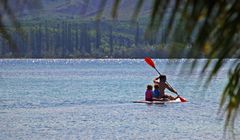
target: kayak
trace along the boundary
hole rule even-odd
[[[160,101],[149,101],[143,100],[133,101],[133,103],[140,103],[153,104],[158,104],[171,103],[179,103],[183,102],[179,99],[181,98],[178,98],[174,100]]]

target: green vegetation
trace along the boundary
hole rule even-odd
[[[12,36],[12,40],[1,39],[0,42],[1,46],[0,51],[0,56],[3,58],[9,57],[28,58],[141,58],[146,56],[166,58],[170,56],[176,58],[184,57],[181,52],[185,47],[184,38],[171,46],[161,43],[161,41],[154,38],[151,38],[155,36],[144,37],[144,30],[146,25],[139,23],[134,24],[130,21],[117,21],[107,20],[98,22],[90,20],[81,21],[76,19],[68,20],[69,21],[55,19],[47,20],[32,19],[30,20],[23,20],[19,21],[24,34],[22,37],[16,29],[10,26],[5,26],[6,31]],[[15,43],[17,44],[17,51],[10,50],[11,46],[10,45]],[[170,55],[170,48],[174,49],[174,55]]]
[[[62,57],[66,58],[71,57],[77,58],[88,57],[131,57],[131,58],[148,56],[160,58],[184,57],[189,58],[219,58],[216,64],[209,59],[202,69],[203,74],[207,68],[211,70],[207,83],[215,76],[224,64],[224,58],[237,58],[229,70],[229,80],[222,94],[222,99],[220,103],[220,108],[224,110],[223,112],[226,116],[226,120],[225,127],[232,126],[239,110],[240,102],[240,82],[239,78],[240,72],[240,43],[239,39],[240,35],[240,4],[239,0],[232,0],[228,1],[222,0],[177,0],[173,1],[169,0],[152,0],[150,13],[142,12],[140,8],[145,8],[146,1],[140,0],[133,2],[127,4],[125,0],[112,0],[109,4],[106,0],[98,1],[90,1],[83,3],[76,0],[67,2],[69,3],[65,6],[58,5],[70,14],[74,5],[86,7],[89,6],[100,8],[96,11],[90,11],[89,15],[94,15],[98,18],[102,16],[107,17],[112,10],[112,17],[117,18],[118,9],[123,8],[125,13],[122,15],[127,15],[132,14],[133,21],[138,21],[137,26],[131,26],[130,21],[114,21],[103,20],[98,24],[93,21],[74,21],[76,14],[69,16],[62,21],[63,12],[57,16],[55,20],[43,19],[52,17],[48,16],[46,11],[41,18],[37,17],[33,19],[29,18],[29,22],[23,23],[21,27],[10,7],[7,0],[0,1],[0,8],[8,19],[5,23],[2,14],[0,16],[0,30],[1,40],[0,57],[36,57],[40,58],[51,57]],[[39,1],[33,2],[23,1],[18,7],[31,7],[27,9],[38,9]],[[57,2],[43,0],[46,5],[53,6],[52,2]],[[114,2],[111,10],[107,9],[105,12],[103,8],[108,8]],[[193,70],[197,64],[196,60],[192,66]],[[131,5],[135,4],[135,9],[133,12]],[[61,0],[61,5],[67,1]],[[148,23],[147,31],[144,29]],[[84,11],[78,14],[84,15]],[[124,1],[125,5],[120,5]],[[138,18],[139,15],[145,17]],[[125,10],[125,7],[131,10]],[[93,18],[90,16],[87,19]],[[46,22],[41,20],[47,20]]]
[[[210,58],[218,58],[216,63],[209,59],[208,60],[202,70],[202,74],[209,68],[211,71],[208,79],[206,82],[207,86],[211,80],[219,71],[224,64],[224,59],[231,57],[239,58],[234,60],[232,67],[229,70],[229,77],[228,82],[222,94],[222,98],[220,104],[220,108],[223,109],[222,114],[226,115],[225,128],[233,127],[234,121],[239,112],[240,100],[240,81],[239,77],[240,73],[240,43],[239,38],[240,34],[240,5],[239,0],[232,0],[228,1],[222,0],[183,0],[177,0],[173,1],[165,0],[154,0],[152,4],[153,9],[151,10],[150,23],[149,21],[148,31],[153,32],[160,30],[164,30],[164,36],[168,42],[168,44],[174,44],[173,38],[178,39],[182,37],[177,34],[182,34],[186,37],[189,48],[187,55],[189,57],[199,57],[203,56]],[[138,14],[141,8],[144,7],[143,2],[145,0],[140,0],[135,3],[136,7],[134,13]],[[193,70],[197,65],[198,61],[196,59],[192,66]],[[119,5],[122,0],[115,0],[115,5]],[[175,54],[176,49],[172,49],[172,54]],[[117,10],[113,10],[113,15],[115,15]],[[176,27],[177,25],[182,25]]]

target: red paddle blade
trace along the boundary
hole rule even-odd
[[[154,63],[151,59],[152,58],[146,57],[144,59],[146,63],[150,65],[151,67],[155,68],[155,64]]]
[[[179,96],[179,98],[181,101],[182,102],[186,102],[188,101],[184,98]]]

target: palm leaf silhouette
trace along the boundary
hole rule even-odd
[[[146,32],[152,34],[159,30],[163,30],[168,44],[172,43],[173,35],[177,32],[176,25],[181,25],[185,38],[186,42],[190,47],[186,57],[192,57],[197,58],[202,56],[209,58],[206,63],[202,68],[202,73],[206,72],[206,69],[210,68],[211,72],[206,83],[210,82],[212,78],[216,75],[224,64],[224,59],[229,58],[236,58],[233,63],[231,68],[229,70],[228,82],[222,94],[222,98],[220,103],[220,107],[226,115],[225,129],[229,126],[233,126],[236,115],[239,110],[240,98],[240,60],[239,62],[240,54],[240,43],[239,39],[240,35],[239,33],[240,29],[240,4],[239,0],[232,0],[228,1],[222,0],[167,0],[152,0],[152,9],[150,15],[150,20]],[[0,0],[0,35],[8,42],[12,52],[18,52],[17,45],[12,40],[11,34],[8,31],[3,20],[3,13],[10,19],[10,23],[14,26],[18,34],[24,36],[24,33],[14,14],[9,6],[9,0]],[[18,0],[16,4],[23,7],[36,8],[41,7],[41,1],[23,0]],[[138,0],[132,15],[133,21],[136,21],[145,0]],[[115,0],[112,9],[112,17],[117,18],[118,7],[121,3],[121,0]],[[98,20],[101,16],[107,2],[107,0],[102,0],[97,17]],[[218,58],[216,63],[214,63],[214,68],[209,66],[213,63],[212,58]],[[192,69],[196,68],[197,61],[192,63]],[[166,20],[165,27],[161,26],[163,20]],[[165,18],[167,13],[169,18],[163,19]]]
[[[184,33],[186,37],[186,43],[191,44],[191,48],[186,57],[198,58],[203,56],[209,58],[202,68],[202,73],[204,73],[208,67],[212,70],[206,82],[207,85],[211,80],[219,71],[224,64],[224,59],[229,58],[238,58],[234,60],[232,67],[229,70],[228,82],[222,94],[222,98],[220,104],[220,109],[223,109],[226,114],[225,129],[233,126],[236,115],[239,110],[240,98],[240,60],[239,62],[240,54],[240,43],[239,39],[240,23],[240,2],[236,0],[227,1],[223,0],[214,1],[216,0],[177,0],[173,1],[165,0],[153,0],[149,24],[145,32],[153,32],[164,28],[166,37],[168,41],[168,44],[172,44],[171,39],[175,33],[174,26],[177,23],[182,25]],[[138,0],[132,17],[135,22],[145,0]],[[112,12],[113,18],[115,18],[117,14],[116,15],[117,8],[121,0],[116,0]],[[161,26],[165,14],[169,14],[166,28]],[[196,59],[192,64],[192,70],[196,67],[197,61]],[[216,63],[213,63],[212,58],[218,58]],[[210,67],[211,63],[215,66]]]

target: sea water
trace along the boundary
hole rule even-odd
[[[104,140],[111,139],[177,139],[227,139],[224,135],[224,116],[218,115],[219,101],[223,90],[228,80],[227,77],[229,69],[233,60],[228,60],[217,76],[213,78],[207,88],[203,86],[210,69],[201,76],[200,71],[206,60],[200,60],[195,69],[191,73],[190,71],[193,60],[181,59],[172,59],[154,60],[157,68],[161,73],[167,75],[167,80],[178,92],[181,96],[186,98],[190,102],[182,103],[173,103],[158,105],[136,104],[131,101],[144,99],[144,93],[147,85],[152,83],[153,79],[158,76],[155,70],[146,64],[143,59],[38,59],[1,59],[0,65],[0,139],[6,140],[11,139],[81,139],[100,139]],[[236,133],[235,137],[240,138],[238,124],[234,130]]]

